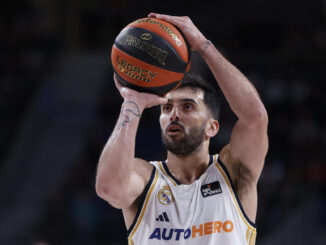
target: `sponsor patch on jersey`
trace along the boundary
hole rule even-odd
[[[167,185],[166,185],[158,192],[158,196],[157,196],[160,203],[164,205],[169,205],[173,202],[173,198],[172,193],[169,186]]]
[[[206,184],[201,186],[201,192],[203,197],[207,197],[222,193],[222,191],[219,181],[217,181],[212,183]]]
[[[234,223],[230,220],[222,221],[216,220],[218,221],[213,221],[204,223],[197,225],[193,225],[187,229],[181,228],[163,228],[159,227],[155,228],[149,238],[151,240],[169,240],[180,241],[190,239],[194,239],[210,235],[215,235],[223,233],[230,233],[234,231]]]

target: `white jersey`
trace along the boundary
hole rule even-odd
[[[150,180],[142,196],[138,212],[133,223],[128,231],[128,245],[161,245],[165,244],[180,245],[255,245],[256,229],[254,224],[248,219],[243,210],[231,183],[229,175],[223,163],[218,159],[218,155],[211,156],[210,165],[200,178],[189,185],[180,184],[173,176],[170,172],[165,162],[151,162],[154,167]]]

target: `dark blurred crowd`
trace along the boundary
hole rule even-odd
[[[180,15],[189,15],[202,31],[220,50],[223,54],[243,72],[256,87],[269,113],[269,128],[270,146],[263,173],[259,185],[259,207],[257,219],[258,240],[272,231],[296,209],[303,205],[309,200],[318,197],[320,201],[320,220],[318,229],[326,229],[325,193],[326,173],[326,119],[325,112],[326,104],[324,84],[326,80],[326,7],[324,1],[272,1],[268,3],[254,0],[247,1],[201,1],[201,5],[193,1],[180,1],[172,6],[158,6],[152,3],[139,6],[134,2],[126,0],[116,1],[53,1],[23,0],[25,1],[1,1],[0,7],[0,173],[5,166],[6,158],[12,146],[12,142],[24,121],[25,115],[36,94],[49,74],[54,72],[58,54],[73,52],[86,52],[90,50],[103,50],[103,54],[109,52],[115,37],[124,26],[133,20],[146,16],[151,10]],[[105,90],[99,99],[98,116],[90,133],[86,150],[81,153],[83,161],[74,164],[66,178],[46,202],[41,218],[34,225],[31,241],[52,244],[108,244],[125,240],[126,235],[121,212],[111,207],[96,196],[94,186],[98,157],[112,130],[119,113],[121,100],[112,83],[112,70],[108,63]],[[157,116],[159,111],[153,110],[144,114],[138,134],[136,154],[148,160],[163,160],[165,155],[160,143],[159,123],[153,124],[153,114]],[[218,152],[228,140],[235,117],[224,100],[221,118],[221,131],[211,144],[212,153]],[[205,67],[202,75],[211,82],[212,78]],[[153,134],[157,140],[149,146],[148,142],[153,139]],[[166,5],[172,4],[172,1],[167,1]]]

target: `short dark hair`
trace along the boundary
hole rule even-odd
[[[211,84],[204,80],[201,76],[197,74],[187,73],[184,78],[182,83],[181,84],[176,90],[181,89],[189,87],[195,91],[199,88],[200,89],[204,92],[204,102],[205,104],[208,108],[212,115],[214,119],[218,120],[219,119],[220,109],[220,99],[217,88],[216,88]]]

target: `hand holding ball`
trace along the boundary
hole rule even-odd
[[[129,87],[138,91],[152,93],[159,95],[163,95],[180,85],[185,74],[190,68],[190,49],[185,39],[176,27],[165,21],[154,18],[144,18],[135,21],[126,26],[117,37],[112,49],[111,58],[113,67],[119,82],[124,86]]]

